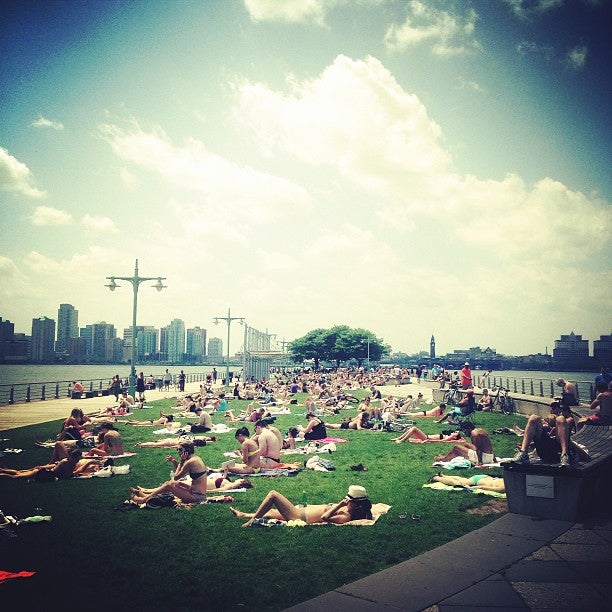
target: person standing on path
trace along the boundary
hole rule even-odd
[[[467,389],[472,387],[472,375],[470,367],[468,362],[465,362],[464,366],[461,371],[461,385],[463,389]]]

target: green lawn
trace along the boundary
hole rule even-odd
[[[142,608],[150,604],[156,609],[187,610],[279,610],[385,568],[436,547],[497,518],[499,514],[475,515],[465,512],[494,499],[465,492],[432,491],[421,487],[434,472],[432,456],[451,447],[444,444],[430,445],[394,444],[389,433],[330,430],[330,434],[350,440],[330,456],[337,471],[326,473],[304,470],[296,477],[254,478],[255,489],[235,495],[237,508],[252,512],[269,489],[278,489],[297,503],[305,489],[310,504],[341,500],[350,484],[365,485],[372,501],[392,504],[391,511],[371,527],[337,526],[314,526],[302,528],[244,529],[225,504],[202,505],[189,509],[117,511],[113,508],[128,497],[130,485],[156,486],[169,476],[170,464],[164,460],[168,449],[139,449],[137,456],[117,461],[132,466],[128,475],[51,483],[31,483],[0,478],[0,508],[6,514],[22,517],[38,514],[52,514],[53,522],[26,524],[13,528],[18,537],[10,538],[0,531],[0,569],[7,571],[36,571],[34,578],[10,580],[2,586],[1,600],[18,602],[22,606],[58,605],[79,606],[89,610]],[[59,429],[60,421],[3,432],[2,437],[11,438],[0,447],[22,447],[26,452],[1,458],[3,467],[27,467],[47,461],[51,451],[33,446],[34,439],[51,439]],[[197,451],[208,465],[217,466],[224,460],[223,452],[237,448],[232,431],[217,442]],[[495,427],[508,426],[522,417],[477,413],[476,423],[491,432]],[[118,425],[129,451],[137,441],[155,439],[151,429]],[[491,435],[497,456],[513,456],[518,437]],[[293,406],[293,414],[278,416],[276,424],[284,433],[292,424],[305,423],[302,406]],[[134,415],[139,420],[156,417],[160,411],[174,405],[174,400],[161,400]],[[421,418],[422,429],[430,434],[449,427]],[[362,462],[369,470],[365,472],[350,471],[350,466]],[[246,402],[231,401],[230,407],[238,411]],[[419,523],[409,519],[413,513],[423,517]],[[473,475],[473,470],[461,470],[461,475]],[[300,460],[296,454],[286,460]],[[408,512],[407,520],[398,515]]]

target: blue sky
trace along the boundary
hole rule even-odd
[[[29,332],[33,316],[56,316],[59,303],[70,302],[80,311],[80,325],[106,319],[121,329],[131,322],[131,287],[111,293],[104,287],[106,275],[130,276],[137,257],[141,275],[167,277],[168,289],[160,293],[141,287],[138,323],[163,326],[176,317],[224,336],[211,320],[230,309],[253,326],[290,341],[314,328],[343,324],[370,329],[398,351],[427,350],[433,333],[440,352],[477,345],[512,354],[550,351],[559,334],[574,331],[591,340],[611,331],[611,226],[609,25],[612,5],[605,0],[402,0],[251,0],[115,2],[93,1],[4,2],[0,11],[0,209],[0,316],[15,323],[17,331]]]

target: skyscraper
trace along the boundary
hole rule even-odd
[[[219,338],[210,338],[208,342],[208,363],[221,363],[223,360],[223,341]]]
[[[175,319],[170,322],[168,333],[168,361],[171,363],[180,363],[184,360],[185,350],[185,326],[183,321],[179,319]]]
[[[430,345],[430,357],[431,359],[435,359],[436,355],[435,346],[435,340],[434,335],[431,336]]]
[[[41,362],[52,361],[54,357],[55,325],[55,320],[43,316],[32,320],[32,362]]]
[[[206,354],[206,346],[207,330],[199,327],[187,329],[187,345],[186,352],[188,360],[198,363],[201,363]]]
[[[78,311],[70,304],[60,304],[58,311],[57,334],[57,339],[55,349],[57,353],[67,353],[69,350],[69,339],[78,337]]]

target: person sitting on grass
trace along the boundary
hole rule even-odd
[[[105,421],[99,425],[100,431],[97,440],[97,445],[89,449],[85,454],[86,457],[101,456],[105,457],[111,455],[121,455],[125,452],[121,435],[111,422]],[[63,440],[62,444],[69,448],[77,445],[78,440]],[[40,445],[45,445],[42,443],[36,443]]]
[[[261,471],[260,449],[258,444],[254,439],[250,438],[250,434],[247,427],[241,427],[235,432],[235,437],[241,446],[239,450],[235,451],[237,456],[241,458],[243,462],[234,464],[228,468],[229,473],[236,474],[255,474]]]
[[[478,409],[483,411],[487,411],[487,412],[492,410],[492,400],[487,388],[482,389],[482,395],[478,403]]]
[[[81,450],[76,447],[66,451],[66,455],[56,461],[52,460],[50,463],[33,467],[33,468],[18,470],[6,468],[0,468],[0,478],[23,479],[30,479],[41,482],[48,482],[57,479],[68,479],[72,478],[78,463],[82,456]],[[63,444],[61,441],[56,444]]]
[[[327,437],[326,427],[325,423],[312,412],[308,412],[306,415],[306,419],[308,420],[308,424],[305,428],[301,428],[301,432],[305,440],[316,440],[323,439]]]
[[[474,465],[492,464],[495,460],[491,441],[486,431],[482,428],[477,427],[472,423],[468,421],[464,421],[459,427],[465,434],[470,436],[470,442],[465,441],[457,443],[447,455],[439,455],[434,458],[434,462],[447,462],[456,457],[463,457],[467,459]]]
[[[146,489],[139,487],[131,488],[131,500],[139,504],[146,503],[150,498],[163,493],[170,493],[185,503],[198,503],[206,501],[207,491],[207,478],[208,470],[203,461],[195,452],[195,448],[192,442],[179,442],[177,449],[180,461],[178,463],[173,456],[169,455],[165,458],[174,466],[174,474],[172,479],[153,489]],[[180,481],[186,476],[190,476],[191,480],[190,484]]]
[[[449,475],[444,475],[439,473],[430,479],[431,482],[440,482],[451,486],[462,487],[469,489],[479,489],[488,491],[492,491],[500,493],[505,493],[505,486],[504,479],[500,477],[494,477],[487,475],[474,475],[470,477],[464,477]]]
[[[420,443],[425,443],[444,442],[448,443],[461,441],[462,437],[460,431],[444,431],[438,434],[433,434],[427,435],[415,426],[413,426],[396,438],[392,440],[398,443],[407,442]]]
[[[293,520],[301,520],[307,524],[326,523],[342,524],[353,520],[364,519],[372,519],[371,509],[372,505],[369,499],[365,488],[358,485],[351,485],[346,496],[339,503],[321,504],[309,504],[305,506],[296,506],[280,493],[274,490],[270,491],[254,513],[244,513],[230,506],[230,510],[235,517],[248,519],[242,527],[249,527],[255,519],[262,518],[282,520],[286,521]]]

